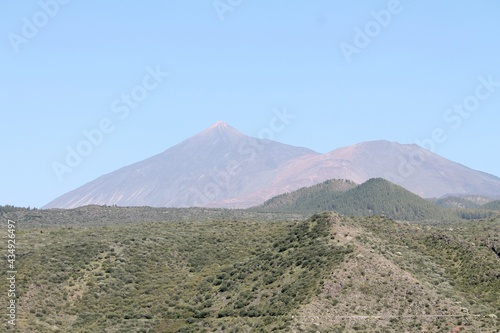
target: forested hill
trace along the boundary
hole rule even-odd
[[[290,211],[303,212],[309,212],[324,211],[331,203],[333,201],[337,199],[344,193],[359,185],[349,180],[337,179],[332,179],[310,187],[304,187],[292,192],[279,195],[268,200],[256,208],[259,210],[269,212],[286,212]]]
[[[482,209],[495,210],[500,210],[500,200],[495,200],[497,201],[493,201],[486,204],[481,207]]]
[[[401,220],[450,220],[457,219],[457,215],[453,211],[441,207],[412,193],[401,187],[381,178],[373,178],[358,186],[351,182],[341,181],[329,181],[310,187],[301,189],[295,192],[284,194],[269,200],[255,209],[269,211],[306,212],[315,212],[333,210],[346,215],[359,216],[384,215],[390,218]],[[344,186],[338,186],[344,182]]]

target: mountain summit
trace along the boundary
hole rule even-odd
[[[220,140],[224,142],[229,142],[243,138],[244,136],[242,133],[228,124],[222,121],[218,121],[203,131],[191,138],[192,139],[198,137],[202,138],[205,140],[216,140],[214,141]]]
[[[302,187],[315,185],[328,179],[348,179],[360,184],[371,178],[382,177],[423,197],[440,197],[446,195],[474,194],[495,197],[500,197],[500,178],[471,169],[438,156],[416,145],[403,145],[395,142],[381,141],[366,142],[334,150],[323,155],[306,148],[296,147],[272,141],[248,137],[221,120],[203,131],[155,156],[114,171],[61,196],[48,204],[43,208],[72,208],[89,204],[129,206],[153,206],[186,207],[194,206],[243,208],[257,205],[274,196],[286,192],[290,192]]]

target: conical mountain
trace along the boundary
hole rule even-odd
[[[381,178],[374,178],[346,192],[331,204],[331,209],[347,215],[361,216],[382,215],[395,219],[404,220],[451,220],[457,217],[450,211],[445,209],[399,186]]]
[[[129,206],[167,206],[174,207],[209,206],[221,201],[230,202],[232,197],[237,197],[247,193],[259,191],[263,183],[270,182],[276,177],[277,170],[284,164],[299,157],[319,155],[312,150],[290,146],[276,142],[249,137],[244,135],[226,123],[219,121],[202,132],[155,156],[100,177],[50,202],[43,208],[72,208],[89,204]]]

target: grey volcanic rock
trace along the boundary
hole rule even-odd
[[[500,197],[500,178],[468,168],[432,153],[416,145],[406,145],[385,141],[366,142],[334,150],[323,155],[311,150],[245,136],[224,122],[218,122],[206,130],[155,156],[100,177],[50,202],[43,208],[71,208],[92,204],[104,205],[186,207],[194,206],[244,208],[257,205],[278,194],[293,191],[301,187],[314,185],[329,179],[348,179],[360,184],[371,178],[381,177],[401,186],[414,193],[426,198],[450,195],[480,195],[496,198]]]

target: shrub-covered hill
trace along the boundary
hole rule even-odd
[[[399,332],[448,332],[462,328],[467,332],[495,332],[498,327],[497,317],[500,313],[500,272],[499,257],[493,249],[498,248],[500,219],[446,225],[400,223],[380,217],[348,217],[323,212],[303,221],[277,220],[273,222],[241,219],[170,222],[113,223],[103,220],[104,226],[76,226],[71,220],[56,227],[24,228],[21,223],[17,232],[16,266],[17,328],[6,327],[5,332],[160,332]],[[0,302],[7,304],[7,293],[1,293]],[[6,280],[6,270],[1,270],[0,280]],[[2,227],[0,237],[5,239],[7,231]]]
[[[323,284],[322,292],[301,308],[293,323],[294,332],[489,332],[498,332],[500,328],[498,320],[500,313],[500,252],[494,250],[500,248],[500,221],[499,217],[480,221],[445,224],[413,224],[391,221],[380,217],[358,218],[340,217],[331,229],[338,243],[352,246],[353,250],[339,268],[333,270]]]
[[[349,246],[333,244],[330,230],[331,222],[320,215],[307,220],[284,222],[246,221],[163,222],[85,227],[19,228],[17,258],[18,321],[15,332],[224,332],[231,330],[283,331],[291,323],[291,314],[320,290],[322,281],[335,266],[340,264],[351,250]],[[1,271],[0,278],[5,281],[5,271]],[[2,293],[2,302],[6,301],[6,293]]]
[[[313,213],[322,211],[333,210],[346,215],[361,216],[384,215],[393,219],[406,220],[457,220],[457,215],[452,211],[438,206],[412,193],[401,187],[381,178],[375,178],[357,186],[352,183],[348,183],[351,189],[338,191],[334,186],[333,190],[328,182],[302,189],[292,193],[282,195],[271,199],[255,209],[260,211],[307,212]]]

